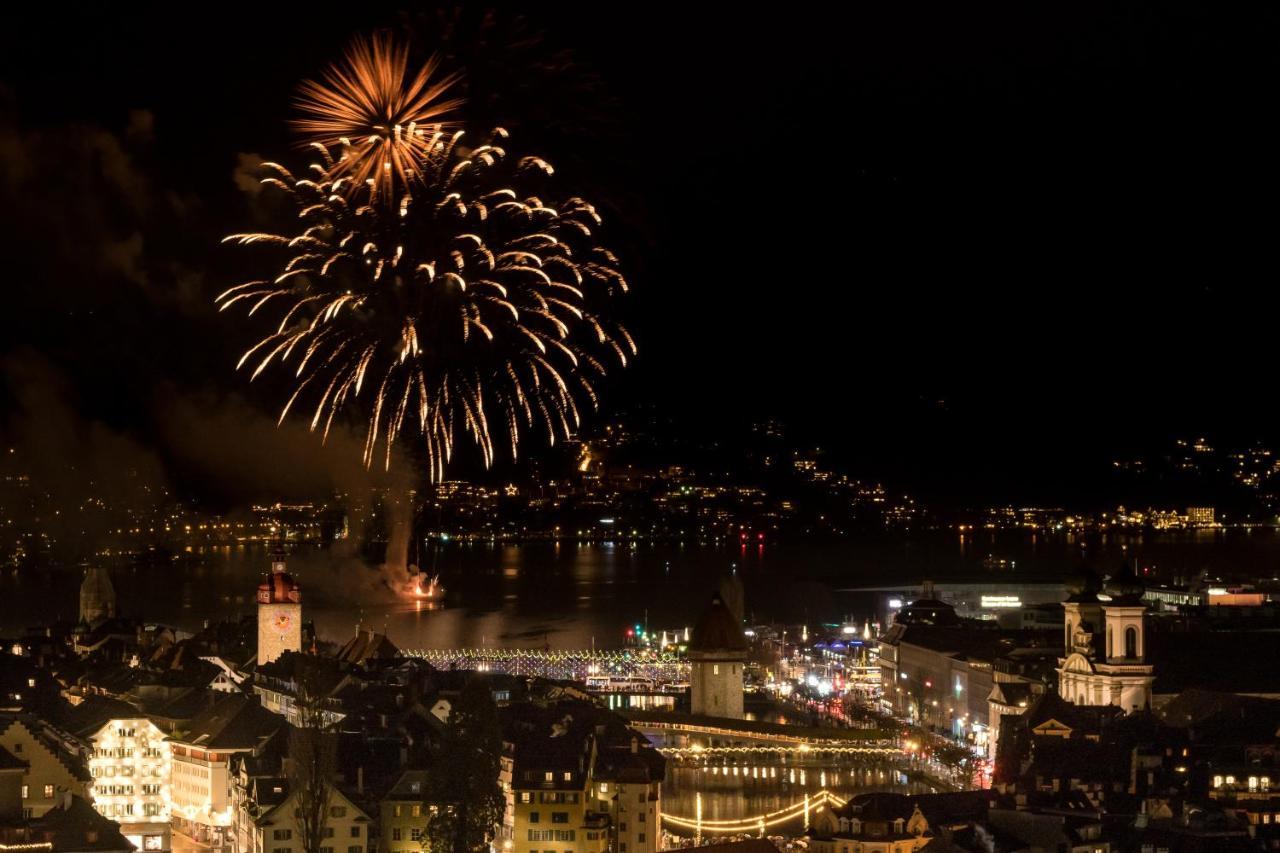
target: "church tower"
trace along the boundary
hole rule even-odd
[[[258,648],[257,661],[259,665],[274,661],[286,651],[301,651],[301,594],[299,585],[286,571],[284,549],[278,548],[272,552],[271,571],[259,586],[257,594],[258,612]]]
[[[79,613],[81,622],[88,626],[93,626],[100,622],[113,618],[116,614],[116,596],[108,571],[102,567],[84,564],[84,576],[80,589]]]
[[[741,624],[718,593],[696,623],[688,650],[691,666],[691,710],[692,714],[739,719],[743,719],[743,671],[747,654],[747,646]]]
[[[1059,669],[1059,692],[1062,697],[1077,704],[1095,706],[1114,705],[1129,713],[1149,707],[1155,671],[1148,656],[1146,634],[1146,607],[1142,599],[1143,583],[1127,564],[1100,589],[1091,583],[1064,603],[1066,618],[1066,645]]]

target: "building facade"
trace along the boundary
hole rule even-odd
[[[272,737],[284,722],[283,718],[264,709],[254,696],[228,695],[219,699],[205,712],[194,719],[185,733],[171,736],[172,799],[171,808],[173,827],[202,846],[227,853],[234,849],[231,758],[236,754],[251,753]]]
[[[20,790],[23,813],[26,818],[39,818],[63,801],[65,794],[72,794],[87,801],[91,800],[91,777],[85,764],[68,736],[58,732],[36,718],[24,714],[0,718],[0,746],[15,758],[27,765],[21,776]]]
[[[240,834],[243,839],[235,853],[304,853],[296,814],[298,807],[296,798],[283,780],[274,780],[272,793],[285,793],[274,804],[260,810],[260,814],[242,823],[246,831]],[[338,788],[331,788],[326,815],[321,833],[320,853],[369,853],[372,822],[369,816]],[[426,848],[420,845],[415,849],[419,853]]]
[[[380,853],[421,853],[426,841],[427,826],[435,807],[427,802],[428,778],[427,770],[405,770],[380,801]]]
[[[120,823],[122,831],[139,851],[167,851],[171,849],[170,818],[171,750],[164,733],[145,717],[111,719],[88,738],[94,746],[88,763],[93,782],[94,806],[100,814]]]
[[[617,853],[654,853],[662,849],[660,819],[661,813],[661,785],[665,768],[662,758],[650,749],[642,749],[639,736],[632,733],[628,749],[620,750],[606,750],[598,757],[591,787],[597,813],[608,816],[610,828],[609,849]]]

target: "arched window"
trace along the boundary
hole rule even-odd
[[[1072,624],[1069,618],[1065,624],[1065,648],[1068,653],[1072,650],[1073,640]]]
[[[1138,656],[1138,633],[1136,627],[1130,625],[1125,631],[1125,657],[1128,659],[1136,659]]]
[[[1107,631],[1107,644],[1106,657],[1114,657],[1113,632],[1112,627],[1108,626]]]

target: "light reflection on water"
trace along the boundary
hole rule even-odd
[[[843,798],[870,791],[890,791],[904,793],[916,793],[934,790],[924,784],[910,781],[889,762],[844,761],[823,763],[807,761],[801,765],[776,762],[727,765],[711,763],[705,766],[669,761],[663,792],[663,812],[692,819],[696,811],[695,794],[702,793],[703,820],[742,819],[781,810],[803,800],[806,794],[812,797],[825,788]],[[797,826],[783,828],[797,831],[802,821],[797,819]]]
[[[387,632],[403,648],[497,645],[530,648],[618,647],[628,624],[645,623],[654,630],[685,628],[695,619],[721,575],[734,570],[744,583],[750,621],[815,622],[867,616],[871,602],[831,594],[834,587],[891,583],[913,585],[926,576],[935,580],[979,573],[987,553],[1017,560],[1018,572],[997,575],[1011,584],[1028,577],[1060,579],[1080,565],[1083,555],[1104,568],[1128,552],[1169,572],[1254,570],[1280,565],[1280,540],[1270,531],[1225,531],[1083,538],[980,531],[961,537],[945,532],[820,544],[777,544],[721,547],[669,544],[456,544],[424,551],[423,570],[439,575],[447,591],[442,609],[396,598],[382,585],[377,571],[336,551],[304,551],[290,557],[290,568],[303,584],[305,614],[327,639],[345,640],[359,622]],[[266,548],[253,545],[206,548],[171,558],[156,556],[144,562],[118,560],[109,564],[123,614],[195,629],[205,620],[253,613],[255,584],[267,565]],[[8,633],[37,622],[77,619],[79,573],[73,569],[29,574],[0,573],[0,627]]]

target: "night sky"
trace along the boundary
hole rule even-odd
[[[1275,15],[1247,17],[1212,4],[857,4],[694,7],[698,4],[537,4],[529,8],[405,7],[371,2],[329,8],[279,5],[63,9],[9,27],[0,60],[0,366],[0,433],[49,460],[70,458],[107,476],[115,464],[139,465],[184,492],[224,498],[258,493],[263,478],[297,492],[342,481],[354,460],[341,440],[324,453],[299,429],[273,430],[278,399],[231,369],[251,330],[212,309],[212,296],[244,278],[243,257],[217,241],[251,223],[250,170],[257,157],[301,162],[287,125],[296,84],[338,57],[352,35],[382,27],[413,34],[422,56],[437,49],[468,75],[466,119],[477,127],[497,120],[598,202],[635,287],[628,318],[642,351],[638,365],[607,388],[607,412],[647,402],[727,433],[762,415],[777,415],[838,452],[852,467],[918,492],[961,499],[1064,500],[1090,496],[1093,475],[1118,454],[1157,448],[1173,437],[1204,434],[1220,441],[1280,440],[1273,416],[1277,167]]]

